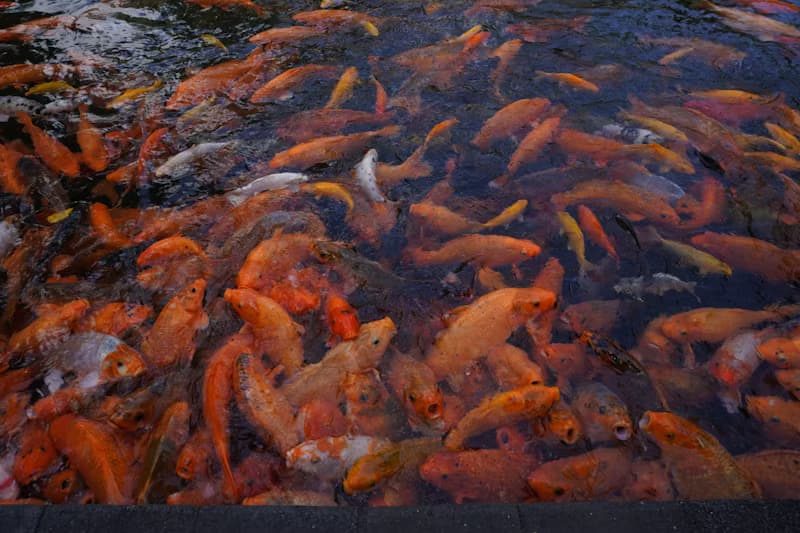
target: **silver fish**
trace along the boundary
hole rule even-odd
[[[638,300],[642,300],[643,295],[650,294],[661,296],[670,291],[694,293],[696,282],[687,282],[669,274],[665,273],[656,273],[647,281],[644,276],[637,277],[621,278],[614,288],[615,292],[633,297]]]
[[[387,201],[377,184],[377,179],[375,174],[378,158],[377,150],[371,148],[365,155],[361,162],[356,165],[355,170],[356,180],[371,201],[383,203]]]
[[[321,479],[333,481],[342,479],[345,473],[359,458],[376,452],[390,443],[386,440],[367,436],[338,436],[306,441],[287,451],[286,456],[287,466],[316,476]]]
[[[19,240],[19,232],[15,225],[4,220],[5,221],[0,222],[0,259],[2,259],[15,248]]]
[[[38,114],[42,107],[40,103],[30,99],[18,96],[0,96],[0,122],[8,121],[11,117],[15,117],[17,112],[21,111],[31,115]]]
[[[295,187],[299,184],[308,181],[308,176],[304,174],[287,172],[271,174],[260,177],[241,187],[233,190],[225,194],[226,199],[234,206],[238,205],[248,198],[265,191],[282,189]]]
[[[603,137],[613,139],[632,144],[649,144],[656,143],[661,144],[665,139],[654,132],[646,129],[638,128],[613,123],[603,126],[599,133]]]
[[[659,196],[671,205],[674,205],[679,199],[685,195],[685,191],[680,186],[668,179],[656,174],[648,173],[641,173],[628,180],[629,183],[647,190]]]
[[[229,147],[234,146],[235,141],[227,142],[205,143],[197,144],[173,156],[155,170],[155,174],[158,178],[168,175],[174,175],[179,174],[181,170],[195,161],[204,157],[209,154],[214,153]]]

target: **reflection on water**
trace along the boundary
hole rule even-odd
[[[800,91],[794,66],[800,45],[800,6],[778,0],[725,2],[561,2],[521,0],[354,2],[296,2],[143,0],[99,3],[20,1],[0,9],[0,174],[2,319],[0,344],[0,499],[54,502],[126,502],[393,505],[448,502],[770,497],[794,498],[798,487],[800,353],[797,323]]]

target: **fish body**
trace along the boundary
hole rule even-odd
[[[276,190],[290,188],[294,188],[303,183],[307,182],[309,178],[307,174],[288,172],[283,172],[262,176],[251,181],[243,186],[225,193],[225,197],[231,205],[236,206],[241,205],[246,199],[266,191]]]
[[[537,70],[535,73],[537,77],[541,77],[553,80],[575,89],[596,93],[600,91],[600,88],[595,84],[577,75],[570,73],[554,73]]]
[[[420,466],[428,456],[441,449],[441,440],[437,438],[415,438],[392,443],[371,454],[360,457],[348,471],[343,483],[343,487],[346,493],[352,494],[369,490],[385,480],[408,473],[416,477]]]
[[[491,449],[482,449],[457,452],[438,452],[428,457],[420,468],[420,475],[422,479],[449,493],[456,503],[473,502],[518,502],[524,500],[529,494],[526,477],[538,464],[536,458],[522,453]]]
[[[138,478],[135,493],[136,502],[140,504],[147,503],[150,489],[158,480],[159,475],[163,475],[158,469],[166,464],[170,466],[176,461],[178,453],[189,437],[189,429],[190,409],[188,403],[184,401],[179,401],[167,408],[150,436],[144,456],[144,464],[142,472]]]
[[[116,504],[125,504],[132,503],[131,487],[127,487],[129,480],[130,459],[127,450],[118,444],[113,433],[109,427],[101,423],[69,414],[55,419],[50,426],[50,435],[56,448],[68,458],[71,465],[77,469],[99,503]]]
[[[482,151],[486,151],[495,143],[503,138],[511,136],[529,124],[535,123],[550,106],[550,101],[544,98],[531,98],[518,100],[502,108],[486,121],[479,131],[470,142]]]
[[[313,475],[322,480],[337,481],[342,479],[349,468],[360,458],[367,455],[371,455],[388,446],[390,442],[383,439],[360,435],[354,436],[337,436],[305,441],[299,444],[285,453],[287,466]]]
[[[436,250],[426,251],[419,248],[412,248],[408,250],[408,254],[414,263],[421,266],[462,262],[474,263],[481,266],[494,267],[511,264],[515,265],[534,257],[540,252],[541,248],[532,241],[497,235],[468,235],[450,240]]]
[[[759,357],[774,366],[781,369],[800,369],[800,339],[793,337],[778,337],[766,341],[758,345],[756,349]]]
[[[392,359],[388,378],[390,387],[406,411],[409,423],[413,428],[437,432],[444,428],[443,409],[443,395],[439,387],[433,371],[425,363],[405,354],[397,353]]]
[[[749,330],[737,334],[725,340],[721,346],[715,351],[707,366],[709,374],[726,387],[732,395],[725,395],[721,396],[728,409],[732,411],[739,406],[740,400],[738,391],[740,386],[747,382],[761,362],[756,348],[761,341],[760,335],[755,331]]]
[[[793,450],[782,450],[778,449],[734,456],[736,463],[744,470],[748,472],[760,487],[765,498],[778,499],[794,499],[800,487],[800,452]]]
[[[615,248],[596,216],[588,207],[581,204],[577,207],[579,223],[583,230],[590,238],[593,241],[607,252],[619,263],[619,257]]]
[[[658,233],[654,228],[650,228],[649,235],[662,246],[671,253],[679,257],[681,261],[696,268],[701,275],[714,274],[721,274],[727,276],[732,275],[732,269],[730,265],[717,257],[711,254],[698,249],[692,246],[681,242],[663,238]]]
[[[714,436],[706,432],[693,423],[673,413],[646,411],[638,425],[661,449],[663,458],[669,467],[678,496],[685,499],[730,499],[753,498],[761,495],[758,485],[754,483],[749,474],[737,464],[733,458]]]
[[[800,400],[800,369],[791,369],[787,370],[779,370],[775,371],[775,377],[779,384],[796,399]]]
[[[768,321],[779,321],[797,312],[798,308],[793,305],[780,308],[757,311],[734,308],[700,308],[670,316],[661,326],[661,330],[667,337],[676,342],[681,343],[705,342],[714,343],[722,342],[740,330]]]
[[[579,183],[571,190],[566,192],[553,195],[550,200],[558,209],[563,209],[570,205],[580,204],[615,209],[628,213],[633,212],[645,217],[658,224],[676,226],[681,222],[674,209],[659,196],[641,188],[620,181],[590,180]]]
[[[762,424],[763,431],[772,441],[781,445],[796,446],[800,440],[800,403],[774,396],[746,396],[745,401],[747,412]]]
[[[295,426],[294,410],[280,391],[273,387],[265,369],[257,356],[243,352],[237,358],[234,364],[233,387],[237,400],[237,404],[251,424],[283,455],[300,442],[301,437]]]
[[[177,175],[183,173],[189,165],[212,154],[235,146],[235,142],[220,142],[218,143],[204,143],[198,144],[173,156],[168,159],[155,170],[155,176],[160,177],[171,175]]]
[[[60,173],[72,178],[77,177],[80,173],[80,167],[79,158],[58,140],[33,124],[31,117],[26,112],[17,112],[17,120],[22,124],[24,129],[32,139],[35,151],[45,164],[49,168],[55,172]]]
[[[304,353],[301,335],[305,329],[295,322],[284,308],[272,299],[248,288],[225,290],[224,299],[232,305],[234,309],[247,323],[253,335],[257,348],[270,356],[276,364],[282,364],[288,376],[293,374],[303,365]]]
[[[536,501],[586,501],[605,498],[624,486],[630,474],[631,461],[626,452],[619,448],[598,448],[584,454],[543,463],[528,476],[528,483]]]
[[[661,296],[670,291],[681,292],[686,292],[693,294],[697,283],[684,281],[670,274],[664,273],[654,273],[649,280],[643,276],[627,278],[620,278],[618,282],[613,287],[616,293],[630,296],[639,300],[646,294]]]
[[[332,78],[340,71],[339,67],[327,65],[321,65],[309,64],[291,68],[278,75],[257,89],[250,97],[250,103],[264,103],[287,100],[293,96],[294,91],[310,80],[317,78]]]
[[[794,26],[765,16],[734,8],[721,7],[704,0],[701,5],[722,17],[722,22],[732,28],[743,32],[755,35],[761,41],[779,41],[783,38],[800,38],[800,31]]]
[[[297,406],[307,403],[315,398],[338,398],[340,384],[348,372],[354,373],[376,367],[396,332],[394,322],[388,317],[383,319],[362,324],[357,338],[341,342],[327,352],[319,363],[305,365],[279,389],[288,399],[292,405]]]
[[[378,156],[377,150],[370,149],[354,169],[356,180],[362,190],[372,202],[383,203],[387,201],[380,189],[377,182],[376,171]]]
[[[338,108],[352,97],[353,91],[359,80],[359,74],[356,67],[349,67],[343,73],[333,90],[329,99],[323,108],[330,109]]]
[[[461,450],[469,438],[498,427],[515,424],[524,420],[528,420],[545,416],[551,406],[559,400],[559,389],[555,387],[548,387],[540,385],[528,385],[488,396],[474,408],[467,412],[464,416],[446,436],[444,440],[444,446],[449,450]]]
[[[142,353],[149,364],[160,367],[178,364],[187,365],[193,357],[196,348],[195,341],[195,336],[198,331],[205,329],[208,325],[208,316],[203,309],[203,301],[206,285],[205,279],[198,279],[188,285],[173,297],[162,310],[149,332],[145,335],[141,345]]]
[[[460,375],[470,364],[486,354],[491,348],[505,342],[514,330],[533,317],[552,308],[556,298],[554,292],[536,288],[508,288],[491,292],[479,298],[458,314],[448,327],[436,339],[432,347],[427,352],[425,362],[433,370],[437,380],[448,379],[452,385],[460,380]]]
[[[561,227],[562,234],[566,235],[569,249],[575,254],[579,266],[579,270],[582,274],[592,270],[595,266],[586,259],[585,250],[585,243],[583,234],[578,223],[570,214],[565,211],[557,211],[556,216]]]
[[[409,208],[409,216],[426,229],[442,235],[457,235],[477,231],[482,225],[443,206],[427,202],[413,203]]]
[[[551,143],[558,128],[560,123],[560,117],[551,117],[544,120],[536,126],[522,139],[514,152],[511,156],[507,169],[507,175],[513,175],[525,164],[536,160],[539,156],[547,144]]]
[[[501,388],[508,390],[527,385],[540,385],[544,383],[544,375],[540,367],[530,359],[525,351],[510,344],[504,343],[491,348],[486,355],[486,363],[495,381]]]
[[[327,137],[321,137],[295,146],[277,154],[269,161],[270,168],[293,167],[304,169],[311,167],[317,164],[333,161],[349,157],[360,151],[373,140],[379,137],[393,137],[400,133],[401,126],[388,126],[379,130]]]
[[[96,172],[100,172],[106,169],[109,164],[109,156],[101,132],[89,121],[86,105],[79,106],[80,112],[80,122],[77,134],[77,140],[81,150],[81,159],[90,169]]]
[[[89,309],[89,301],[81,299],[71,302],[46,311],[27,326],[15,332],[9,339],[5,349],[4,360],[16,354],[21,354],[38,350],[46,350],[59,344],[79,322]]]
[[[553,437],[565,445],[571,446],[578,442],[583,435],[581,423],[571,406],[563,398],[553,405],[544,418],[542,424],[543,436],[546,440],[549,435]]]
[[[800,250],[784,249],[762,240],[744,236],[723,234],[711,232],[705,232],[690,238],[692,244],[710,252],[733,267],[758,274],[770,281],[782,281],[791,282],[800,279]]]

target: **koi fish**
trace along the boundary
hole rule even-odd
[[[628,213],[633,212],[649,219],[656,223],[675,227],[681,223],[676,211],[660,197],[644,189],[618,181],[588,180],[578,184],[570,191],[553,195],[550,200],[556,207],[562,210],[570,205],[581,204],[614,209]]]
[[[578,389],[572,403],[572,409],[580,421],[584,433],[593,444],[612,441],[626,441],[631,438],[633,431],[632,422],[625,405],[616,394],[601,383],[592,383]]]
[[[658,233],[654,228],[650,227],[646,231],[647,238],[654,240],[671,253],[678,256],[682,262],[695,267],[701,275],[714,274],[721,274],[729,277],[732,273],[731,266],[714,255],[702,251],[687,244],[663,238]]]
[[[270,168],[293,167],[305,169],[318,164],[337,160],[349,157],[363,149],[372,140],[381,137],[393,137],[399,134],[402,128],[398,126],[388,126],[379,130],[320,138],[296,145],[289,149],[278,153],[269,162]]]
[[[704,8],[715,13],[721,17],[724,24],[734,29],[753,35],[762,41],[779,41],[786,38],[800,39],[800,30],[793,26],[761,15],[733,8],[720,7],[706,0],[702,0],[699,4]]]
[[[755,238],[735,235],[728,235],[711,232],[705,232],[690,238],[691,243],[704,249],[737,268],[758,274],[770,281],[785,281],[789,282],[800,279],[800,251],[780,248],[770,243]]]
[[[497,111],[494,115],[487,120],[471,141],[476,147],[485,152],[496,142],[517,132],[523,128],[539,119],[550,106],[550,101],[544,98],[520,99]]]
[[[508,391],[502,392],[486,397],[478,406],[467,412],[464,416],[446,436],[444,440],[444,446],[449,450],[461,450],[468,438],[501,426],[512,425],[524,420],[542,417],[547,413],[551,406],[559,400],[559,388],[536,385],[527,385]]]
[[[155,175],[158,177],[169,176],[175,176],[185,172],[188,167],[195,162],[217,152],[229,149],[233,149],[237,144],[234,140],[229,142],[209,143],[197,144],[171,157],[155,169]]]
[[[720,393],[720,398],[728,411],[734,413],[739,406],[741,400],[738,388],[748,381],[761,362],[756,348],[761,341],[761,335],[752,330],[748,330],[737,334],[725,340],[721,346],[716,350],[707,365],[709,374],[715,378],[727,389]]]
[[[781,369],[793,369],[800,368],[800,340],[795,340],[795,338],[778,337],[759,344],[756,348],[759,358],[768,362],[774,366]]]
[[[189,436],[189,427],[190,409],[188,403],[184,401],[179,401],[170,406],[164,413],[150,436],[144,456],[144,466],[137,483],[136,489],[134,493],[136,502],[140,504],[147,503],[150,490],[159,473],[157,468],[165,463],[170,465],[175,462],[180,448],[184,445]]]
[[[800,399],[800,370],[796,369],[791,369],[789,370],[779,370],[775,371],[775,377],[779,384],[796,399]]]
[[[307,403],[315,398],[337,398],[340,384],[348,372],[352,373],[376,367],[396,331],[394,323],[389,317],[383,319],[362,324],[357,338],[349,341],[343,341],[328,351],[319,363],[305,365],[281,386],[280,390],[293,406],[297,406]]]
[[[560,117],[555,116],[545,119],[538,125],[533,128],[520,142],[515,151],[512,155],[508,164],[506,176],[514,175],[525,164],[535,161],[539,156],[546,145],[552,142],[560,123]]]
[[[361,435],[355,436],[338,436],[306,441],[299,444],[286,452],[285,457],[287,466],[313,475],[321,480],[337,481],[343,478],[348,469],[352,467],[354,463],[362,457],[375,454],[390,445],[390,441]]]
[[[631,296],[636,299],[642,301],[643,295],[650,294],[662,296],[669,291],[694,293],[697,282],[687,282],[669,274],[659,272],[652,275],[648,281],[644,276],[625,278],[620,278],[618,283],[613,286],[615,293]]]
[[[438,432],[444,429],[443,408],[443,396],[433,372],[426,364],[408,355],[397,352],[392,359],[388,377],[389,386],[405,408],[410,426],[418,430]]]
[[[735,499],[759,497],[761,493],[759,488],[714,436],[706,432],[688,420],[671,413],[646,411],[639,422],[639,427],[661,448],[662,456],[669,467],[678,496],[687,499]]]
[[[458,313],[447,329],[440,333],[426,355],[425,362],[433,371],[437,380],[446,379],[458,389],[458,383],[464,379],[460,375],[467,366],[486,354],[492,347],[504,343],[511,333],[531,318],[552,308],[555,303],[555,294],[551,291],[535,288],[508,288],[491,292],[479,298]]]
[[[524,500],[529,494],[526,476],[539,464],[535,457],[521,453],[502,450],[484,449],[456,452],[438,452],[428,457],[420,467],[420,478],[449,493],[455,502],[460,504],[466,501],[507,502],[518,502]]]
[[[286,27],[270,28],[254,35],[249,38],[249,42],[256,44],[269,46],[287,44],[324,35],[318,28],[303,26],[290,26]]]
[[[750,474],[760,487],[764,497],[773,499],[784,498],[792,499],[800,487],[798,465],[800,465],[800,452],[793,450],[766,450],[759,452],[735,456],[734,458],[738,466]]]
[[[661,326],[662,332],[669,338],[678,343],[706,342],[713,343],[722,342],[738,331],[766,321],[780,321],[798,312],[798,306],[784,306],[775,308],[770,308],[760,311],[732,308],[700,308],[670,316]]]
[[[203,299],[206,286],[205,280],[197,279],[174,296],[161,311],[153,326],[143,339],[141,345],[141,351],[148,363],[158,367],[170,366],[176,364],[187,365],[193,357],[196,347],[194,339],[197,331],[205,329],[208,325],[208,317],[203,308]]]
[[[369,199],[373,202],[383,203],[387,201],[380,189],[377,182],[376,171],[378,156],[377,150],[369,149],[362,160],[358,163],[354,169],[354,173],[357,182]]]
[[[286,100],[292,97],[295,90],[304,84],[316,78],[331,78],[338,74],[340,68],[335,66],[310,64],[288,69],[259,88],[250,96],[250,103],[267,103],[273,101],[281,101]]]
[[[31,117],[27,113],[21,112],[17,112],[17,119],[31,138],[36,152],[48,168],[58,173],[62,173],[67,176],[72,178],[77,177],[80,173],[80,167],[79,158],[58,140],[45,132],[33,124]]]
[[[83,299],[71,302],[46,311],[26,327],[15,332],[8,341],[2,362],[13,355],[40,350],[45,351],[59,344],[80,321],[89,309],[90,305],[88,301]]]
[[[623,449],[616,448],[598,448],[584,454],[544,463],[528,475],[528,484],[536,501],[587,501],[606,497],[623,487],[630,476],[631,460]]]
[[[304,354],[301,336],[305,329],[295,322],[283,307],[270,298],[262,295],[252,289],[243,288],[241,289],[226,289],[224,296],[225,301],[231,304],[236,312],[244,319],[253,335],[257,349],[267,354],[277,364],[281,364],[288,375],[292,375],[302,366]]]
[[[252,0],[185,0],[186,2],[196,4],[206,9],[217,7],[226,11],[236,7],[246,8],[252,10],[256,15],[260,17],[265,15],[265,11],[263,7],[257,4]]]
[[[534,354],[537,356],[541,355],[541,351],[551,342],[553,326],[559,315],[559,309],[555,308],[542,313],[533,320],[527,321],[525,325],[526,330],[534,346]],[[557,258],[550,257],[532,282],[531,286],[552,291],[558,299],[561,294],[565,272],[563,267]]]
[[[575,89],[596,93],[600,91],[600,88],[595,84],[577,75],[570,73],[554,73],[539,70],[535,71],[536,77],[549,79],[557,82]]]
[[[441,448],[441,440],[437,438],[419,438],[405,440],[390,444],[374,453],[359,458],[348,471],[343,483],[343,487],[346,493],[351,494],[370,490],[383,481],[406,472],[412,472],[416,477],[419,468],[426,458]]]
[[[58,452],[55,448],[46,428],[42,425],[37,423],[28,423],[22,433],[19,439],[19,445],[14,462],[12,472],[15,480],[22,485],[28,485],[46,475],[59,467],[61,461]]]
[[[571,446],[578,442],[583,435],[583,432],[580,421],[569,404],[562,397],[558,402],[553,405],[542,420],[541,424],[542,428],[543,438],[551,435],[567,446]]]
[[[127,90],[107,103],[106,106],[109,109],[117,109],[141,96],[155,91],[159,89],[163,86],[163,82],[161,80],[157,80],[148,86],[135,88]]]
[[[748,413],[761,423],[764,433],[773,441],[782,445],[796,446],[800,438],[800,404],[792,400],[785,400],[779,397],[771,396],[746,396],[745,402]]]
[[[423,266],[459,262],[469,262],[488,267],[494,267],[511,264],[518,264],[536,256],[541,251],[540,247],[531,241],[496,235],[469,235],[450,240],[436,250],[426,251],[419,248],[410,248],[407,252],[409,257],[415,264]]]
[[[129,470],[131,462],[126,449],[118,444],[112,431],[104,424],[73,415],[64,415],[50,423],[50,435],[56,448],[68,458],[71,465],[77,469],[99,503],[118,504],[127,504],[132,503],[131,491],[133,487],[128,488]]]
[[[489,350],[486,356],[486,363],[496,383],[503,389],[508,390],[527,385],[544,385],[544,375],[540,367],[530,359],[525,351],[510,344],[505,343],[496,346]]]
[[[266,370],[257,357],[247,353],[242,353],[237,358],[234,364],[233,385],[239,407],[253,426],[257,428],[264,437],[273,443],[282,456],[299,443],[301,439],[299,432],[295,428],[295,424],[293,408],[279,390],[273,388]]]
[[[359,81],[359,75],[356,67],[350,67],[345,70],[333,90],[329,99],[323,108],[330,109],[338,108],[352,97],[353,90]]]
[[[560,321],[576,334],[580,334],[587,329],[602,334],[607,334],[612,330],[620,316],[620,312],[621,300],[588,300],[583,302],[570,305],[563,310],[560,317]]]
[[[584,275],[596,267],[586,259],[585,252],[585,243],[583,234],[577,222],[570,214],[565,211],[557,211],[556,217],[561,227],[561,233],[567,236],[568,248],[573,251],[578,262],[580,275]]]

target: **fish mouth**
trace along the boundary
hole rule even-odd
[[[578,433],[575,428],[570,427],[565,433],[561,440],[564,444],[569,445],[575,444],[578,439]]]
[[[639,428],[643,430],[647,430],[651,422],[649,413],[645,413],[641,418],[639,422]]]
[[[621,441],[627,441],[631,436],[632,431],[629,425],[624,425],[620,424],[613,427],[613,432],[616,438]]]

